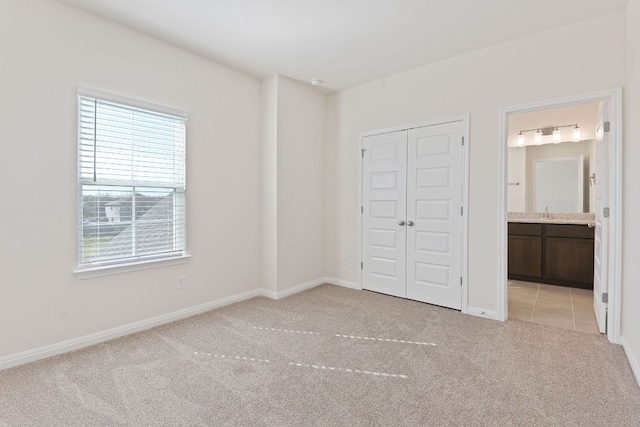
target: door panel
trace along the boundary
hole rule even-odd
[[[461,300],[462,290],[460,284],[462,265],[462,218],[460,210],[462,205],[463,156],[462,148],[462,122],[445,124],[412,129],[408,131],[407,166],[407,221],[413,221],[413,226],[407,226],[407,298],[457,309],[461,308]]]
[[[406,165],[407,131],[397,132],[367,137],[363,141],[364,154],[363,161],[363,234],[363,261],[362,284],[365,289],[406,298],[406,227],[397,223],[406,220]]]
[[[596,153],[595,220],[596,220],[594,250],[594,310],[600,332],[605,334],[606,330],[607,304],[602,301],[602,294],[607,292],[608,287],[607,285],[608,263],[606,247],[608,243],[608,220],[602,216],[604,208],[608,206],[608,133],[604,132],[604,123],[607,119],[607,102],[601,102],[600,121],[596,129],[595,149]]]

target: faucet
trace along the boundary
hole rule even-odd
[[[549,219],[550,217],[550,215],[548,211],[548,206],[545,206],[544,211],[541,215],[543,219]]]

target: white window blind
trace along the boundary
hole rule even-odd
[[[79,268],[124,264],[185,255],[185,118],[152,111],[92,97],[79,95],[79,146],[78,150],[79,226]]]

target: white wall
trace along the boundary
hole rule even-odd
[[[261,257],[261,287],[277,293],[277,282],[278,278],[277,271],[277,250],[278,246],[277,235],[278,193],[277,189],[278,145],[278,110],[277,106],[278,100],[278,76],[273,76],[262,81],[261,86],[261,103],[262,107],[261,114],[261,144],[260,148],[261,164]]]
[[[346,267],[339,263],[340,256],[347,255],[352,260],[358,260],[358,192],[359,132],[470,113],[469,294],[469,306],[490,311],[498,310],[498,289],[502,286],[497,263],[499,222],[498,192],[499,184],[499,107],[622,86],[625,73],[625,13],[621,12],[600,17],[490,47],[373,82],[332,95],[330,102],[329,130],[327,175],[334,174],[335,178],[327,181],[327,266],[327,276],[357,282],[359,264],[352,262]],[[599,61],[593,60],[595,51],[598,55]]]
[[[508,150],[508,177],[507,198],[508,212],[526,212],[526,190],[527,186],[526,161],[527,147],[510,147]]]
[[[626,349],[638,380],[640,383],[640,311],[637,306],[640,298],[640,245],[637,240],[640,235],[640,198],[638,194],[638,183],[640,183],[640,109],[640,0],[629,0],[626,13],[627,17],[626,25],[627,31],[627,83],[625,89],[625,126],[623,154],[623,217],[622,302],[623,306],[622,321],[622,335],[624,339]]]
[[[277,218],[278,238],[278,292],[325,277],[325,255],[324,251],[325,229],[324,193],[325,169],[324,165],[326,132],[326,96],[306,85],[283,76],[278,76],[278,162],[277,174],[278,214]]]
[[[141,34],[54,1],[46,0],[0,0],[0,107],[1,135],[0,180],[3,184],[0,214],[0,285],[0,357],[105,330],[257,288],[259,281],[260,220],[259,151],[260,129],[260,83],[254,79]],[[77,258],[77,189],[76,181],[77,111],[76,86],[84,86],[185,110],[190,114],[187,126],[187,193],[188,249],[193,258],[185,264],[78,281],[73,274]],[[177,276],[186,276],[187,289],[177,292]]]
[[[261,265],[262,287],[269,291],[281,293],[300,285],[316,282],[325,276],[325,253],[324,249],[325,229],[324,190],[325,184],[324,151],[326,136],[326,96],[318,92],[307,85],[281,75],[275,75],[262,81],[262,122],[261,163],[262,191],[261,198],[262,240]]]

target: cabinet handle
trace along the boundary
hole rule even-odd
[[[407,221],[407,226],[412,226],[414,225],[413,221]]]
[[[398,225],[403,226],[405,225],[405,221],[401,220],[399,222],[398,220]]]

